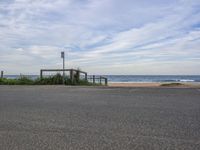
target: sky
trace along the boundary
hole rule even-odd
[[[6,74],[39,74],[40,68],[62,68],[62,60],[60,56],[60,51],[65,51],[66,59],[66,68],[79,68],[92,74],[148,75],[200,75],[200,0],[103,0],[0,0],[0,70],[4,70]]]

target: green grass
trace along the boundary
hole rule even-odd
[[[161,86],[181,86],[185,84],[180,83],[165,83],[160,85]]]
[[[59,85],[63,84],[63,78],[61,74],[55,74],[57,75],[41,78],[43,79],[38,78],[34,80],[31,79],[25,76],[21,76],[17,79],[10,79],[4,78],[0,78],[0,85]],[[85,86],[84,85],[88,86],[95,85],[85,80],[80,79],[76,76],[74,76],[74,80],[73,81],[67,77],[65,79],[65,85],[81,85]],[[101,85],[99,84],[94,84],[97,85]]]
[[[21,78],[15,79],[5,79],[7,78],[0,79],[0,85],[33,85],[34,84],[34,80],[32,80],[24,76],[19,77]]]

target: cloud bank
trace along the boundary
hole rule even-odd
[[[165,2],[157,0],[142,0],[138,1],[134,0],[55,0],[4,0],[0,2],[0,69],[12,74],[17,74],[21,73],[28,74],[38,74],[40,68],[62,68],[60,56],[60,51],[65,50],[67,57],[66,62],[67,68],[74,68],[79,67],[83,70],[96,74],[200,74],[200,35],[200,0],[170,0]]]

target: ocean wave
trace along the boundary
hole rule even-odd
[[[187,79],[181,79],[180,82],[195,82],[195,80]]]
[[[155,82],[200,82],[198,80],[188,79],[173,79],[169,80],[158,80]]]

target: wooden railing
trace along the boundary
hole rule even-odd
[[[88,80],[88,82],[90,82],[94,84],[97,84],[106,85],[107,87],[108,83],[108,79],[107,78],[102,76],[97,76],[93,75],[87,78]]]
[[[40,78],[43,78],[43,73],[46,72],[64,72],[62,71],[66,72],[70,72],[70,78],[73,82],[74,78],[75,73],[76,74],[79,75],[77,77],[79,78],[81,73],[82,74],[83,74],[86,81],[87,79],[87,72],[82,71],[74,69],[41,69],[40,72]]]
[[[89,77],[88,76],[87,72],[82,71],[74,69],[41,69],[40,72],[40,78],[43,78],[43,73],[46,72],[68,72],[70,73],[69,77],[70,76],[71,81],[74,81],[74,76],[75,74],[78,79],[82,76],[80,75],[83,74],[84,79],[91,83],[95,84],[106,85],[107,87],[108,83],[108,79],[105,77],[101,76],[97,76],[93,75]]]

